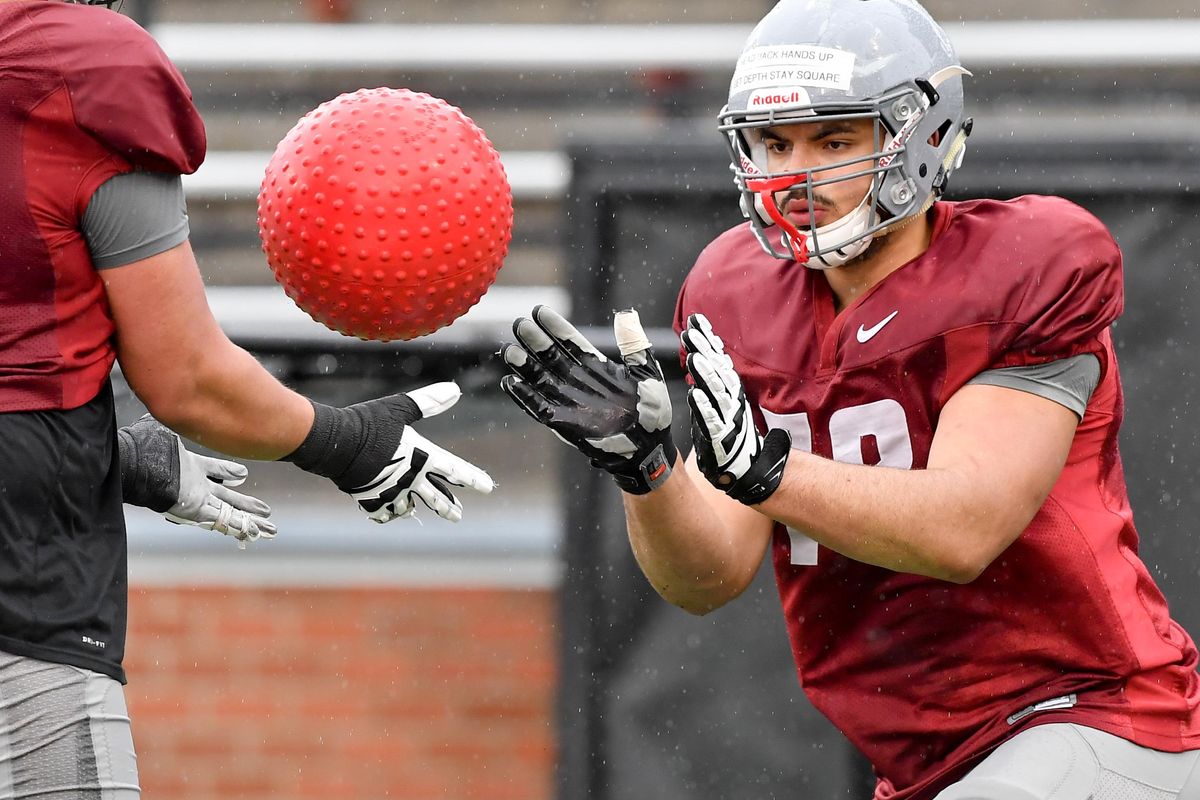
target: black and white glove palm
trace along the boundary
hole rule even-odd
[[[692,416],[692,436],[699,468],[709,482],[740,502],[751,505],[763,502],[778,488],[790,450],[791,435],[783,429],[771,429],[764,438],[758,433],[741,380],[724,348],[724,344],[703,315],[692,314],[680,338],[687,354],[687,370],[694,382],[687,395]]]
[[[243,550],[250,541],[275,538],[276,526],[268,520],[271,510],[267,504],[257,498],[234,491],[231,487],[241,485],[247,477],[247,469],[239,463],[193,453],[185,448],[180,437],[148,414],[118,432],[122,476],[123,498],[125,502],[150,508],[162,514],[170,522],[212,530],[235,538]]]
[[[371,519],[381,523],[415,516],[418,501],[443,518],[456,523],[463,517],[463,506],[451,487],[467,488],[487,494],[496,486],[487,473],[426,439],[411,426],[415,422],[444,412],[457,402],[462,393],[454,382],[444,382],[338,409],[313,402],[315,417],[313,427],[302,445],[285,459],[310,472],[330,478],[338,488],[350,495]]]
[[[636,311],[621,311],[615,315],[614,326],[621,362],[610,361],[561,315],[544,306],[536,306],[530,318],[518,318],[512,327],[518,343],[504,345],[499,354],[512,373],[501,379],[501,387],[532,419],[550,428],[556,436],[588,457],[593,466],[608,471],[622,490],[632,494],[646,494],[665,482],[678,455],[670,433],[672,414],[668,390]]]

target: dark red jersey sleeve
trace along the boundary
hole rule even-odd
[[[78,126],[104,144],[107,149],[136,166],[147,170],[191,174],[204,162],[206,138],[203,122],[193,103],[191,93],[180,73],[150,35],[134,22],[118,14],[99,9],[94,13],[80,13],[85,9],[64,7],[47,8],[43,31],[52,52],[56,53]],[[103,26],[103,31],[94,30],[94,26]]]
[[[1024,284],[1014,308],[1008,308],[1018,325],[997,366],[1031,364],[1100,350],[1099,338],[1122,313],[1124,303],[1122,255],[1111,234],[1101,222],[1082,208],[1060,197],[1029,198],[1030,221],[1018,230],[1021,239],[1013,253],[1013,265]]]

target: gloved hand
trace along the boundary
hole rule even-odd
[[[123,498],[126,503],[152,508],[176,524],[193,525],[234,537],[243,550],[248,541],[276,537],[276,526],[267,519],[272,511],[267,504],[256,498],[233,491],[230,487],[242,484],[247,476],[246,468],[238,463],[196,454],[187,450],[179,436],[147,414],[133,424],[118,431],[122,479]]]
[[[771,429],[765,437],[759,435],[741,380],[724,348],[723,342],[703,315],[692,314],[680,338],[687,353],[686,367],[695,385],[689,389],[688,397],[692,420],[692,436],[699,468],[709,482],[740,502],[751,505],[763,502],[778,488],[790,450],[791,438],[787,430]]]
[[[672,416],[670,398],[661,372],[635,310],[618,312],[613,321],[622,362],[610,362],[563,317],[545,306],[536,306],[531,319],[519,318],[512,326],[518,343],[505,345],[499,354],[512,373],[501,379],[501,387],[530,417],[549,428],[561,439],[589,457],[592,465],[608,471],[621,489],[632,494],[646,494],[668,478],[678,453],[669,433]]]
[[[455,405],[462,393],[454,382],[443,382],[342,408],[313,403],[315,414],[313,428],[298,449],[284,458],[307,471],[330,478],[343,491],[349,494],[372,520],[381,523],[415,515],[417,499],[442,518],[455,522],[461,520],[464,508],[450,487],[463,487],[490,494],[495,485],[489,474],[427,440],[412,427],[413,422],[439,414]]]

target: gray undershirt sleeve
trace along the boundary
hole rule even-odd
[[[170,173],[135,171],[112,177],[98,188],[90,200],[81,225],[96,269],[106,269],[126,265],[164,252],[186,241],[190,233],[181,177]]]
[[[1058,403],[1071,410],[1082,419],[1088,402],[1099,381],[1100,365],[1098,358],[1090,353],[1037,365],[1001,368],[984,371],[967,382],[971,384],[982,384],[999,386],[1032,393]]]

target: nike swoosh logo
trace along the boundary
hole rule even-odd
[[[891,320],[897,316],[899,310],[896,310],[875,325],[868,329],[860,325],[856,333],[856,338],[859,343],[866,343],[882,330]]]

